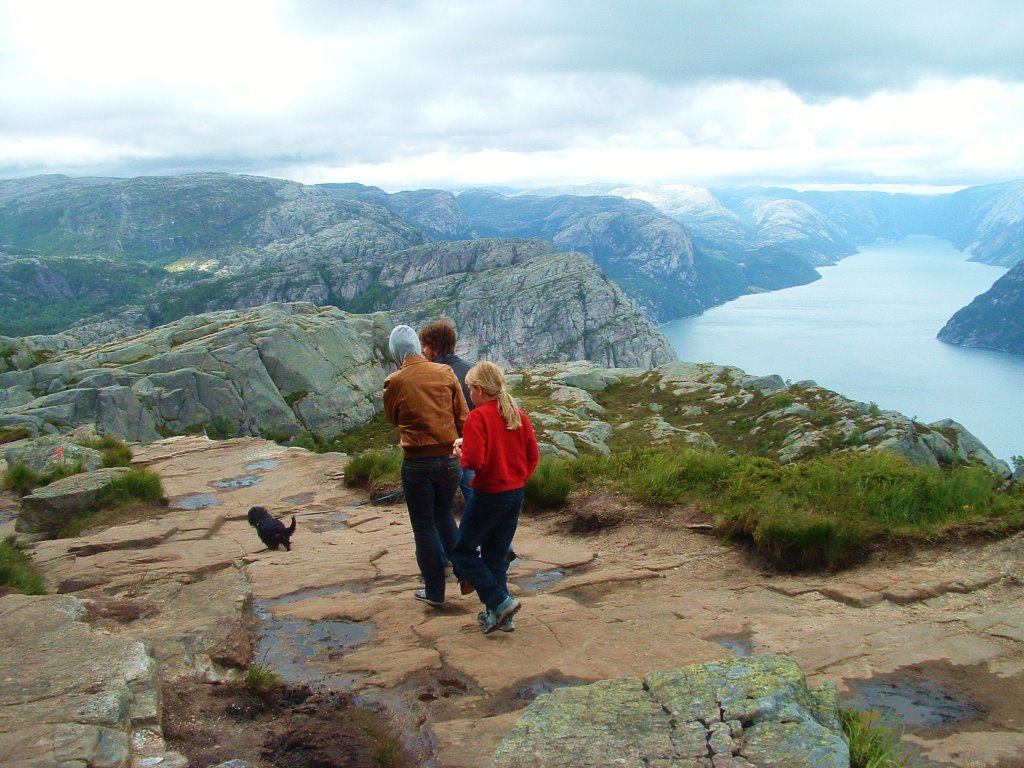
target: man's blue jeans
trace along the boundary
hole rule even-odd
[[[402,483],[416,546],[416,557],[428,599],[443,602],[445,595],[445,577],[446,551],[450,552],[454,547],[457,531],[453,513],[453,501],[462,474],[458,459],[452,456],[403,460],[401,473]]]
[[[452,556],[455,567],[460,577],[468,579],[487,608],[492,610],[508,597],[507,584],[507,572],[509,565],[507,553],[516,531],[524,495],[523,488],[492,494],[475,490],[469,503],[463,512]]]

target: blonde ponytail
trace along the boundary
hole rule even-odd
[[[505,421],[508,430],[513,431],[519,428],[522,423],[519,409],[515,400],[504,388],[505,381],[502,369],[494,363],[489,361],[482,361],[473,367],[466,375],[467,386],[473,386],[482,390],[486,395],[496,398],[499,411]]]
[[[508,430],[513,431],[518,429],[521,425],[521,419],[518,407],[513,397],[506,390],[502,389],[498,395],[498,405],[499,411],[504,419]]]

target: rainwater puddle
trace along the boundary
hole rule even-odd
[[[303,493],[285,497],[281,501],[295,505],[307,504],[313,501],[315,497],[315,493]]]
[[[347,528],[347,514],[343,512],[335,512],[326,517],[315,520],[311,520],[308,524],[311,529],[319,533]]]
[[[262,625],[256,648],[255,658],[273,669],[284,681],[294,684],[314,684],[337,690],[351,690],[358,676],[331,672],[330,663],[355,647],[374,639],[376,631],[372,623],[329,620],[311,622],[306,620],[272,616],[260,600],[254,610]]]
[[[262,481],[261,477],[254,475],[245,475],[239,477],[215,481],[211,482],[210,485],[221,490],[233,490],[250,487],[255,485]]]
[[[545,590],[565,577],[565,572],[557,569],[545,571],[537,571],[530,575],[511,579],[514,583],[522,588],[532,592],[539,592]]]
[[[742,635],[722,635],[706,639],[720,645],[729,650],[739,657],[748,657],[752,655],[753,651],[753,645],[749,637]]]
[[[850,692],[844,698],[844,705],[863,711],[878,711],[885,722],[891,726],[920,727],[936,727],[976,717],[981,714],[980,710],[968,700],[957,697],[956,693],[931,682],[902,673],[849,682]]]
[[[250,472],[261,470],[269,470],[274,468],[281,463],[279,460],[273,460],[270,459],[266,460],[260,460],[249,464],[245,467],[245,471]]]
[[[343,587],[336,585],[317,588],[311,588],[275,598],[262,600],[258,601],[261,610],[265,612],[270,608],[293,603],[310,598],[327,596],[342,591]]]
[[[215,493],[201,493],[182,497],[178,499],[172,500],[169,504],[170,508],[189,510],[194,510],[212,507],[219,506],[219,501]]]

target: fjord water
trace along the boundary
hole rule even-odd
[[[897,243],[873,244],[831,266],[818,269],[823,278],[809,285],[742,297],[696,317],[675,320],[661,327],[681,360],[732,365],[756,375],[778,374],[789,381],[810,379],[851,399],[874,403],[926,422],[952,417],[980,439],[997,457],[1009,462],[1013,455],[1024,455],[1024,356],[946,344],[936,339],[936,334],[956,311],[990,288],[1006,269],[972,262],[945,240],[915,235]]]

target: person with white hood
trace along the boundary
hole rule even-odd
[[[445,568],[447,556],[454,546],[457,530],[453,512],[454,498],[461,476],[460,461],[453,454],[453,446],[462,433],[468,410],[460,383],[449,366],[427,361],[423,355],[416,331],[407,325],[398,325],[390,333],[389,350],[400,368],[385,379],[383,395],[384,415],[388,422],[398,427],[403,455],[402,484],[415,541],[417,562],[425,587],[416,591],[413,597],[435,607],[443,605],[445,597]]]

